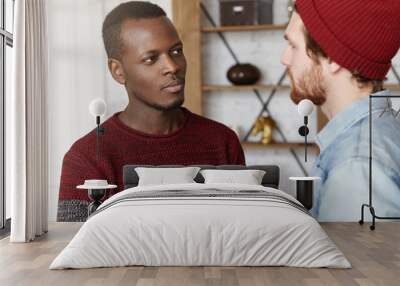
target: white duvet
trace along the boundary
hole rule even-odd
[[[156,266],[274,266],[350,268],[350,264],[341,252],[330,239],[315,219],[306,213],[291,205],[278,200],[247,197],[196,197],[146,198],[130,200],[121,200],[121,198],[147,191],[189,190],[207,193],[207,190],[230,191],[263,191],[280,196],[299,204],[295,199],[279,190],[260,186],[231,184],[195,184],[189,184],[137,187],[125,190],[106,200],[99,208],[99,212],[86,221],[72,240],[50,265],[50,269],[106,267],[135,265]]]

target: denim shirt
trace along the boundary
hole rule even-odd
[[[311,213],[320,221],[359,221],[361,214],[361,205],[369,202],[369,98],[367,97],[356,101],[333,117],[317,136],[316,142],[320,149],[320,153],[311,172],[313,176],[318,176],[322,179],[315,182],[314,203]],[[400,216],[400,114],[395,118],[397,111],[392,109],[390,98],[372,98],[372,179],[372,202],[377,216]],[[374,94],[375,96],[390,95],[389,91],[385,90]],[[370,219],[370,213],[368,208],[365,209],[366,218]]]

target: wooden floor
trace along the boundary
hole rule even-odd
[[[80,223],[57,223],[51,224],[49,233],[42,238],[28,244],[10,244],[8,238],[0,241],[0,286],[35,285],[50,285],[54,286],[63,285],[73,286],[78,285],[165,285],[169,286],[188,285],[253,285],[257,286],[266,285],[366,285],[380,285],[385,286],[400,285],[400,223],[392,222],[378,222],[376,230],[371,232],[367,225],[361,226],[355,223],[340,223],[323,224],[323,227],[343,252],[352,264],[353,268],[348,270],[334,269],[312,269],[281,267],[132,267],[77,270],[48,270],[49,265],[54,258],[59,253],[80,227]]]

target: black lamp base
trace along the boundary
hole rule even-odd
[[[89,198],[93,201],[88,205],[88,216],[89,216],[94,212],[95,212],[100,205],[101,205],[101,201],[106,195],[106,193],[107,189],[88,189],[88,194]]]
[[[288,179],[295,181],[296,181],[296,197],[299,202],[301,202],[306,209],[309,210],[313,207],[313,181],[321,179],[318,177],[291,177]]]
[[[296,183],[296,194],[297,200],[301,202],[304,206],[306,208],[309,210],[312,208],[313,204],[313,181],[311,180],[297,180]]]

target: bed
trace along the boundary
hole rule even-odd
[[[199,172],[192,183],[177,183],[146,185],[140,185],[138,172],[143,166],[127,165],[124,169],[124,182],[125,190],[106,200],[84,224],[72,240],[50,265],[50,269],[109,267],[136,265],[153,266],[272,266],[350,268],[350,263],[322,229],[319,224],[297,200],[279,189],[279,168],[275,166],[198,166],[201,171],[218,170],[255,170],[265,171],[259,185],[249,184],[205,182],[203,175]],[[180,166],[161,166],[165,168],[177,168]],[[148,170],[154,166],[144,166]]]

